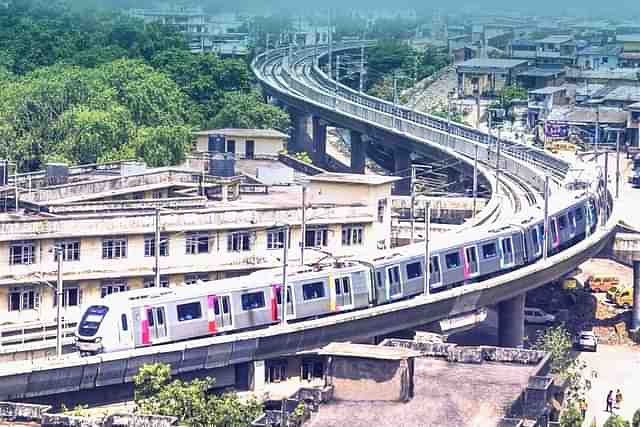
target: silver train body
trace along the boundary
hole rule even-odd
[[[76,329],[76,345],[82,355],[125,350],[269,326],[281,322],[283,295],[281,269],[256,272],[243,277],[200,283],[193,286],[170,289],[142,289],[107,296],[101,304],[87,307]],[[299,321],[351,310],[362,309],[416,296],[424,292],[424,245],[416,244],[385,252],[376,258],[313,267],[303,267],[288,274],[288,290],[285,303],[288,321]],[[468,286],[535,262],[543,256],[543,213],[541,207],[533,207],[512,220],[510,224],[446,235],[446,239],[434,240],[431,248],[429,292],[434,293],[461,286]],[[599,222],[601,206],[600,184],[588,191],[563,193],[563,197],[549,198],[550,231],[547,243],[550,256],[576,244],[594,232]]]

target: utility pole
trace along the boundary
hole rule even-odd
[[[597,161],[598,148],[599,138],[599,127],[600,129],[599,120],[599,106],[597,106],[596,109],[596,124],[594,142],[594,149],[596,161]]]
[[[498,127],[498,135],[496,143],[497,144],[496,155],[496,187],[495,185],[496,190],[495,190],[497,195],[499,193],[500,177],[500,165],[501,143],[501,127],[502,126]]]
[[[472,190],[473,194],[473,219],[475,219],[477,210],[476,206],[477,202],[478,179],[478,152],[479,150],[477,142],[475,145],[474,161],[473,182],[473,186]]]
[[[363,93],[364,85],[364,70],[365,58],[365,54],[364,39],[361,47],[360,60],[359,91],[361,93]]]
[[[62,310],[61,310],[63,303],[63,282],[62,278],[63,256],[63,251],[61,246],[55,246],[54,249],[57,259],[57,287],[56,291],[57,309],[57,322],[56,345],[56,354],[57,358],[62,358]]]
[[[415,241],[415,187],[416,173],[416,169],[412,164],[411,169],[411,176],[410,189],[411,193],[410,198],[410,222],[411,226],[410,233],[410,242],[412,245]]]
[[[543,259],[546,260],[548,256],[548,246],[549,224],[549,191],[550,179],[549,174],[545,175],[544,194],[544,227],[542,239],[543,247]]]
[[[288,224],[284,229],[283,253],[283,257],[282,274],[283,275],[281,296],[282,306],[282,324],[287,326],[287,299],[288,293],[287,274],[288,252],[288,246],[290,226]]]
[[[431,216],[431,209],[429,200],[425,200],[425,213],[424,211],[425,219],[425,258],[425,263],[424,286],[424,295],[429,295],[430,273],[430,245],[429,247],[430,239],[430,229],[429,231]]]
[[[304,267],[304,253],[305,247],[306,225],[306,196],[307,188],[306,183],[302,183],[302,204],[301,227],[301,241],[300,248],[301,252],[300,259],[300,264]]]
[[[333,39],[331,23],[331,9],[329,9],[328,12],[328,68],[328,74],[330,78],[333,74],[332,71],[333,49]]]
[[[160,246],[161,242],[160,235],[160,209],[156,207],[155,212],[155,260],[154,281],[154,285],[156,288],[160,288]]]
[[[615,196],[617,200],[619,198],[620,176],[620,139],[621,130],[617,130],[619,131],[616,134],[616,191]]]

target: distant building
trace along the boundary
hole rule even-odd
[[[577,64],[579,68],[586,70],[595,70],[614,69],[618,67],[618,58],[622,50],[620,47],[614,46],[591,46],[579,51],[577,55]]]
[[[476,58],[469,60],[457,65],[456,69],[458,80],[458,93],[459,97],[473,96],[475,91],[479,91],[480,96],[494,96],[506,86],[512,85],[516,83],[516,76],[521,72],[527,69],[529,63],[525,60],[505,59]]]
[[[623,67],[629,67],[631,68],[640,67],[640,34],[625,34],[625,35],[616,35],[616,43],[622,48],[622,52],[620,55],[620,65]]]
[[[528,59],[532,59],[532,60],[536,58],[537,46],[536,42],[528,40],[522,39],[514,40],[509,44],[507,49],[507,53],[509,57],[513,58]]]
[[[272,129],[215,129],[193,133],[196,137],[196,151],[200,152],[219,151],[233,154],[238,158],[262,158],[277,159],[279,153],[286,150],[286,144],[288,139],[288,135]],[[211,142],[213,137],[218,135],[222,136],[224,141],[224,146],[218,147],[212,147]]]
[[[536,59],[536,64],[552,64],[571,65],[575,64],[577,52],[576,40],[570,35],[552,35],[536,41],[537,46]]]
[[[560,106],[568,104],[569,100],[567,96],[567,89],[563,87],[547,87],[530,91],[529,94],[527,122],[532,129],[539,121],[544,120],[549,116],[554,107]]]
[[[565,80],[566,72],[564,68],[548,67],[543,68],[539,67],[534,67],[521,72],[517,76],[517,81],[520,86],[532,90],[544,88],[550,86],[559,86],[563,84]]]
[[[205,14],[202,8],[166,4],[154,9],[129,9],[128,14],[133,17],[140,19],[147,23],[155,23],[173,27],[178,31],[185,34],[191,51],[200,53],[207,52],[213,52],[223,56],[240,56],[248,54],[248,34],[234,32],[244,23],[233,15],[227,14],[212,16]]]

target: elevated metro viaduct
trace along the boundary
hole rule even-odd
[[[0,400],[54,400],[64,393],[86,394],[105,393],[108,387],[130,387],[132,379],[142,365],[157,362],[171,363],[173,374],[188,376],[208,374],[220,379],[219,385],[232,384],[253,368],[255,376],[260,374],[259,362],[315,349],[335,341],[357,341],[416,327],[442,319],[474,311],[487,306],[498,306],[500,343],[513,348],[522,345],[524,296],[526,292],[558,278],[601,251],[612,237],[617,223],[619,206],[615,204],[610,217],[587,239],[549,258],[483,282],[370,308],[287,325],[278,325],[262,329],[114,353],[102,354],[85,358],[71,357],[55,361],[11,362],[0,365]],[[356,116],[361,111],[374,117],[378,113],[341,101],[352,113],[325,107],[321,113],[345,125],[352,124],[356,131],[375,133],[382,128],[404,152],[409,153],[421,144],[436,148],[470,163],[469,155],[479,148],[482,156],[487,156],[489,149],[465,137],[405,123],[403,130],[392,131],[390,126]],[[548,172],[565,167],[546,153],[536,153],[538,164],[526,152],[520,157],[514,152],[505,156],[501,167],[540,189],[544,181],[539,168],[546,168]],[[316,108],[320,103],[289,88],[272,87],[259,62],[254,62],[254,70],[263,84],[275,95],[285,98],[301,108],[307,103]],[[302,90],[306,90],[298,81],[288,80]]]

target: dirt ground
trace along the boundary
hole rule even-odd
[[[576,333],[583,329],[593,328],[601,344],[628,345],[640,349],[629,337],[628,330],[631,319],[631,312],[617,307],[607,302],[605,298],[605,293],[593,293],[583,290],[569,291],[562,289],[562,283],[555,283],[538,289],[527,296],[527,306],[538,307],[550,312],[561,312],[565,309],[568,316],[566,325],[571,332]],[[593,275],[609,275],[618,277],[622,286],[632,286],[632,269],[608,259],[594,258],[581,265],[574,275],[582,285]]]

